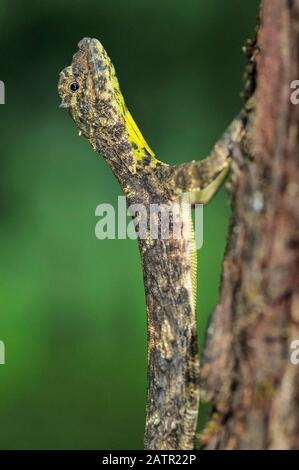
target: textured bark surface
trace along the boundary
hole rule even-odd
[[[223,270],[220,300],[212,317],[208,331],[201,380],[204,397],[213,402],[213,414],[201,437],[201,446],[208,449],[299,449],[299,367],[290,362],[290,343],[299,337],[299,139],[298,131],[299,107],[290,102],[291,82],[299,78],[299,0],[263,0],[256,44],[250,48],[251,64],[248,88],[255,90],[252,107],[247,109],[248,122],[241,149],[234,149],[234,163],[230,182],[233,213]]]

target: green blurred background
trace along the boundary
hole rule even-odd
[[[103,202],[116,203],[120,190],[110,171],[85,140],[78,137],[74,124],[65,111],[58,108],[57,83],[59,71],[70,63],[78,41],[85,36],[96,37],[101,40],[114,62],[128,106],[147,139],[160,159],[173,164],[204,157],[241,106],[242,77],[245,61],[241,48],[247,38],[251,36],[256,22],[258,0],[247,2],[239,0],[150,0],[81,0],[22,1],[0,0],[0,45],[1,59],[0,78],[6,84],[6,104],[0,107],[1,130],[0,189],[1,228],[0,235],[0,338],[6,345],[6,365],[0,365],[0,449],[142,449],[146,384],[146,329],[144,297],[137,244],[130,240],[97,240],[94,234],[96,206]],[[223,188],[204,210],[204,246],[199,253],[199,290],[198,301],[200,336],[202,341],[207,318],[216,303],[230,208]]]

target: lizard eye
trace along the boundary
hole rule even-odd
[[[69,88],[71,92],[75,92],[79,89],[79,85],[78,82],[74,81],[75,82],[70,83]]]

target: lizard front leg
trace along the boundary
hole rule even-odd
[[[227,175],[231,162],[231,155],[233,146],[241,140],[242,132],[244,128],[243,113],[241,113],[231,124],[218,142],[217,142],[209,156],[200,161],[194,161],[182,164],[172,168],[171,184],[178,193],[189,193],[189,199],[191,204],[205,204],[210,200],[219,188]]]

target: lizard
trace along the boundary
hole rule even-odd
[[[58,88],[62,108],[66,108],[83,136],[88,140],[94,150],[103,157],[118,180],[128,205],[141,204],[149,211],[152,203],[171,209],[175,203],[179,210],[174,221],[168,223],[182,230],[188,224],[183,203],[187,197],[189,204],[206,204],[214,195],[224,180],[230,167],[230,143],[239,136],[242,126],[240,119],[234,121],[206,159],[174,166],[161,162],[150,148],[126,106],[112,62],[99,40],[92,38],[83,38],[78,45],[78,50],[74,55],[71,65],[62,70],[59,77]],[[187,237],[153,237],[147,225],[145,237],[137,237],[141,257],[146,301],[148,345],[148,381],[144,445],[146,449],[161,450],[193,449],[196,429],[199,401],[199,359],[196,320],[196,254],[193,231],[189,229]],[[161,214],[157,213],[154,222],[161,225]]]

